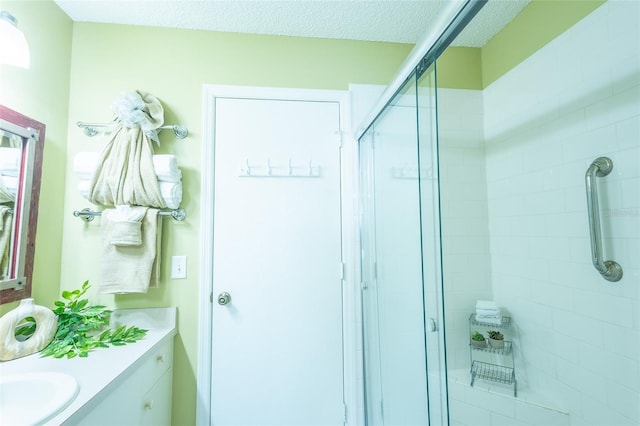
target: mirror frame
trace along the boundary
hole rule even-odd
[[[21,221],[27,227],[20,227],[20,235],[13,240],[27,243],[20,250],[19,256],[24,255],[23,259],[14,259],[15,264],[24,266],[23,273],[17,274],[24,276],[24,284],[17,289],[5,289],[0,291],[0,304],[31,297],[34,260],[38,213],[38,207],[41,183],[43,153],[46,125],[40,122],[0,104],[0,118],[6,121],[21,127],[34,129],[38,136],[33,139],[35,146],[25,148],[33,150],[33,166],[31,170],[31,176],[23,176],[22,183],[30,183],[30,188],[22,188],[23,198],[29,203],[22,205],[27,208],[21,212],[21,217],[28,213],[28,221]]]

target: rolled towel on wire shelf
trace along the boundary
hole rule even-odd
[[[499,325],[502,323],[502,312],[501,310],[494,301],[482,300],[478,300],[476,304],[476,308],[475,317],[476,321],[490,324]]]
[[[498,310],[482,310],[476,309],[476,314],[477,316],[486,317],[502,317],[501,310],[497,309]]]

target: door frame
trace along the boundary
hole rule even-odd
[[[346,425],[364,425],[364,399],[362,381],[362,342],[359,329],[360,320],[359,287],[359,260],[357,186],[357,142],[351,134],[351,106],[349,91],[216,85],[204,85],[201,150],[202,160],[201,166],[200,253],[200,262],[197,371],[196,425],[210,426],[211,412],[211,378],[213,302],[213,266],[211,261],[213,257],[214,197],[214,168],[215,110],[216,98],[258,99],[339,103],[340,134],[336,136],[336,145],[341,147],[340,171],[342,256],[343,269],[342,273],[343,303],[342,321],[343,335],[343,389]]]

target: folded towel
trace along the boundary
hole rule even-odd
[[[142,221],[142,244],[138,246],[118,246],[111,244],[111,237],[113,230],[113,223],[107,217],[103,217],[101,222],[102,240],[102,254],[100,288],[100,293],[146,293],[151,283],[151,278],[155,260],[159,253],[157,249],[158,245],[158,227],[159,223],[158,209],[149,208]]]
[[[0,147],[0,173],[6,176],[10,176],[17,177],[20,169],[21,162],[22,156],[22,151],[18,148],[14,148]]]
[[[502,323],[502,316],[498,317],[481,317],[477,316],[475,317],[476,321],[483,323],[495,325],[501,325]]]
[[[491,317],[501,317],[502,315],[501,310],[498,309],[494,310],[488,310],[476,309],[476,315],[478,316]]]
[[[147,207],[142,207],[122,205],[118,205],[115,209],[106,209],[102,212],[102,216],[107,220],[113,223],[110,235],[110,244],[118,246],[138,246],[142,244],[142,237],[141,222],[147,211]]]
[[[182,175],[177,163],[176,155],[166,154],[158,154],[152,156],[153,169],[156,174],[158,181],[175,182],[180,182]],[[79,180],[90,180],[98,166],[101,157],[99,152],[78,152],[74,158],[73,167],[74,173]]]
[[[494,301],[482,300],[478,300],[476,303],[476,310],[480,309],[483,310],[495,310],[499,309],[497,305]]]

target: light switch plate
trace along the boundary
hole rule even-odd
[[[172,256],[171,269],[171,279],[185,279],[187,275],[186,272],[186,256]]]

